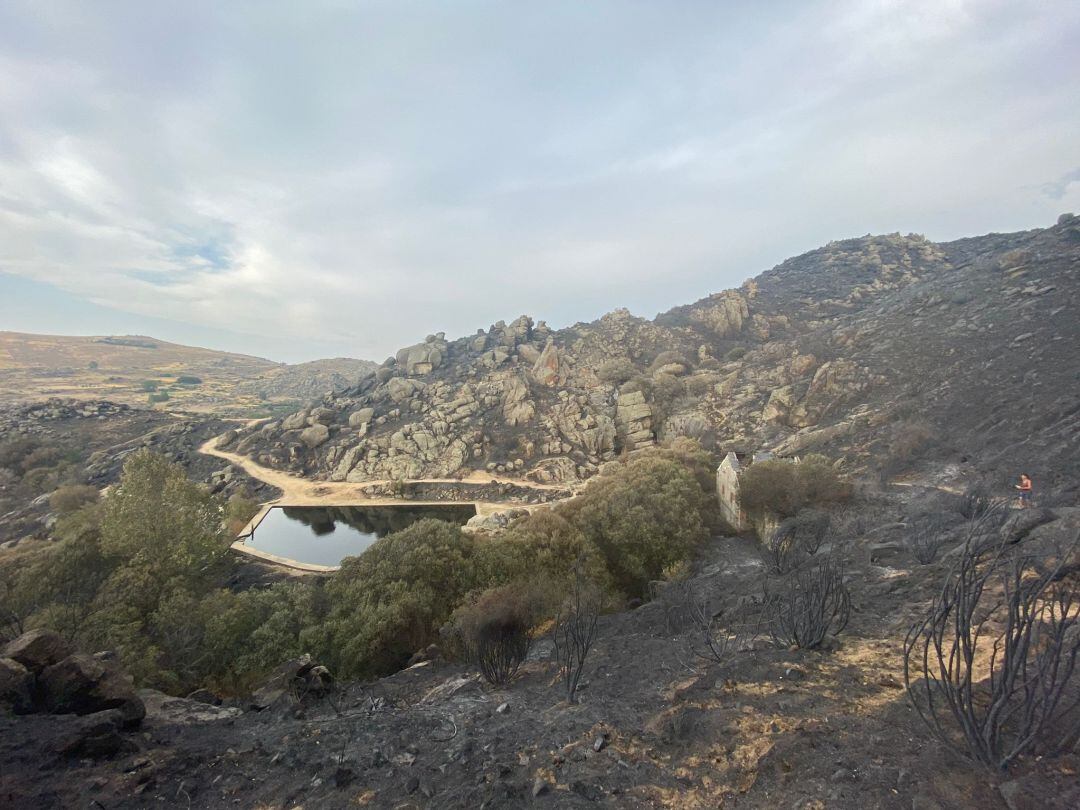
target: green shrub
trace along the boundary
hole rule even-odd
[[[692,365],[682,353],[670,350],[660,352],[651,363],[649,368],[650,372],[654,372],[666,365],[678,364],[690,369]]]
[[[148,402],[153,403],[159,403],[167,401],[171,398],[167,391],[162,390],[148,395]]]
[[[597,371],[598,378],[603,382],[616,385],[620,385],[631,379],[638,373],[636,368],[630,359],[624,357],[607,361],[601,364]]]
[[[41,444],[39,440],[31,437],[18,437],[0,441],[0,466],[20,474],[29,468],[23,464],[24,459]]]
[[[61,450],[54,446],[47,445],[38,447],[30,451],[22,460],[21,465],[24,471],[28,471],[36,469],[50,469],[56,467],[63,459],[63,454]]]
[[[738,346],[729,350],[725,355],[725,360],[734,361],[744,358],[747,352],[747,348]]]
[[[615,588],[630,598],[647,596],[649,582],[661,578],[666,567],[688,557],[708,535],[706,515],[712,504],[689,470],[677,461],[651,454],[630,461],[613,475],[593,479],[580,495],[563,506],[560,511],[600,550]]]
[[[99,496],[98,490],[93,486],[74,484],[62,486],[54,491],[50,496],[49,501],[52,511],[62,514],[68,514],[76,511],[86,505],[97,501]]]
[[[582,564],[594,580],[604,582],[608,577],[605,561],[598,548],[557,508],[541,509],[512,525],[508,530],[480,544],[477,548],[479,566],[484,582],[499,584],[529,578],[548,581],[554,587],[570,581],[576,565]]]
[[[230,497],[226,505],[225,514],[225,523],[230,536],[237,536],[258,512],[260,507],[258,502],[246,493],[237,493]]]
[[[841,479],[827,459],[811,455],[797,463],[778,459],[758,461],[739,477],[741,506],[749,513],[771,513],[783,518],[792,516],[805,506],[822,506],[847,500],[850,496],[850,486]]]
[[[415,651],[429,644],[465,596],[479,585],[476,561],[476,542],[455,525],[427,518],[377,541],[360,556],[347,558],[325,588],[331,609],[323,625],[313,631],[322,656],[339,677],[384,675],[400,667]]]
[[[140,384],[143,391],[150,392],[156,391],[159,383],[155,380],[143,380]]]
[[[199,385],[203,382],[202,379],[196,376],[188,375],[181,375],[176,378],[176,384],[192,386]]]

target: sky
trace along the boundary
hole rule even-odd
[[[767,2],[375,2],[332,0],[174,3],[7,0],[0,4],[0,329],[71,334],[138,334],[295,362],[331,355],[380,359],[439,330],[454,338],[525,313],[558,328],[622,307],[646,317],[737,284],[787,258],[837,239],[872,233],[915,232],[936,240],[1049,226],[1062,211],[1080,211],[1080,9],[1076,1],[914,0]]]

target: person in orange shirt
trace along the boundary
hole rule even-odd
[[[1020,474],[1020,483],[1015,487],[1019,492],[1019,508],[1030,508],[1032,504],[1032,479],[1025,473]]]

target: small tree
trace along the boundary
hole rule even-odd
[[[576,694],[588,655],[596,638],[601,602],[601,591],[579,571],[576,576],[569,596],[556,615],[552,632],[556,658],[559,664],[565,685],[567,703],[577,703]]]
[[[50,508],[60,514],[71,514],[85,505],[97,502],[99,495],[97,488],[88,485],[72,484],[59,487],[49,497]]]

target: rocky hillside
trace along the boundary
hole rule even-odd
[[[371,361],[348,358],[333,358],[277,367],[239,386],[237,391],[264,399],[277,400],[287,399],[307,401],[317,398],[328,392],[336,393],[354,387],[363,378],[374,372],[379,365]]]
[[[851,469],[897,472],[913,464],[940,479],[963,476],[975,468],[1004,487],[1004,478],[1023,467],[1047,487],[1075,486],[1080,426],[1077,311],[1080,267],[1080,218],[1065,214],[1048,229],[935,243],[916,235],[869,236],[839,241],[794,258],[733,289],[645,320],[618,309],[596,321],[556,331],[526,315],[453,341],[438,333],[386,360],[375,374],[349,389],[327,395],[315,406],[240,433],[234,447],[265,465],[320,478],[345,481],[458,476],[478,469],[551,483],[584,480],[617,454],[681,435],[691,435],[718,449],[769,449],[782,453],[821,452],[842,460]]]

